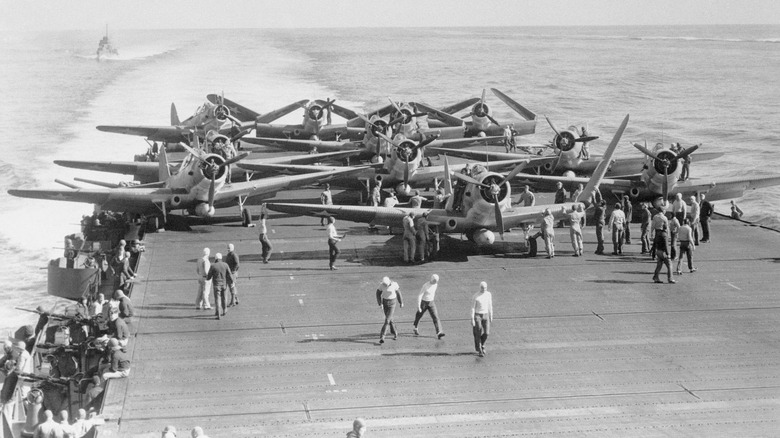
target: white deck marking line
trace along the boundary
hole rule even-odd
[[[328,373],[330,374],[327,374],[329,381],[331,386],[335,386],[336,384],[332,374]]]
[[[729,282],[728,284],[727,282],[728,285],[737,290],[740,290],[741,292],[742,289]]]

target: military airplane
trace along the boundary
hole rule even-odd
[[[333,216],[344,220],[396,227],[401,227],[403,218],[410,213],[417,215],[428,213],[427,221],[440,227],[441,231],[447,233],[464,233],[469,239],[478,244],[492,244],[495,239],[494,231],[498,231],[502,236],[506,229],[527,225],[539,222],[544,211],[548,208],[557,220],[564,218],[567,213],[579,205],[586,207],[590,205],[592,196],[601,182],[629,119],[627,115],[618,129],[601,162],[578,199],[562,204],[538,205],[531,207],[512,206],[509,180],[516,175],[517,168],[505,176],[479,168],[470,176],[455,173],[454,176],[466,182],[465,191],[462,196],[462,205],[458,206],[453,196],[449,196],[445,209],[346,206],[309,204],[273,203],[266,204],[268,208],[280,212],[311,216]],[[447,176],[444,180],[446,193],[452,194],[451,180]],[[446,174],[450,172],[445,158]]]
[[[231,110],[227,102],[218,96],[214,103],[206,102],[198,108],[192,116],[180,122],[175,104],[171,103],[171,126],[133,126],[111,125],[100,125],[96,128],[101,131],[146,137],[147,140],[173,144],[181,142],[189,143],[192,132],[203,139],[210,130],[236,138],[252,129],[255,123],[269,123],[297,109],[304,101],[295,103],[263,115],[242,108],[237,111],[243,118],[238,118],[231,114]],[[251,121],[245,118],[251,116]]]
[[[641,171],[605,179],[600,186],[603,195],[610,193],[619,198],[627,194],[633,202],[651,201],[658,208],[664,200],[670,200],[680,192],[686,200],[690,196],[705,193],[709,201],[741,197],[746,190],[780,185],[780,176],[723,178],[706,181],[690,179],[679,181],[682,170],[682,161],[699,148],[698,144],[680,152],[672,150],[659,143],[651,150],[637,143],[632,145],[646,155],[645,162]],[[553,176],[520,174],[519,178],[536,183],[540,190],[552,190],[552,186],[558,182],[570,185],[587,182],[586,178],[571,176]],[[708,156],[708,158],[719,155],[715,153]]]
[[[155,162],[139,162],[133,161],[129,162],[113,161],[106,162],[94,161],[57,160],[53,163],[64,167],[118,174],[133,175],[133,180],[143,184],[154,183],[160,181],[159,163]],[[282,166],[293,164],[305,164],[318,163],[342,159],[354,156],[360,153],[359,151],[337,151],[327,153],[284,156],[252,160],[252,162],[271,164]],[[238,181],[247,172],[235,166],[231,166],[232,176],[231,180]],[[170,172],[175,173],[181,164],[168,161]],[[313,166],[313,172],[325,170],[319,166]],[[96,182],[77,178],[77,181],[92,183]]]
[[[181,209],[200,217],[213,217],[216,207],[227,206],[237,202],[245,222],[251,221],[251,215],[244,205],[249,197],[268,197],[280,190],[325,181],[337,175],[358,172],[361,168],[345,168],[304,175],[276,177],[236,183],[226,183],[226,168],[231,164],[239,161],[249,155],[245,152],[227,161],[220,155],[208,153],[201,149],[197,137],[194,137],[195,147],[183,146],[189,153],[175,173],[171,175],[166,153],[163,149],[158,164],[159,182],[128,187],[113,186],[105,183],[98,189],[84,189],[73,184],[57,181],[67,186],[71,190],[8,190],[9,194],[20,197],[96,204],[99,208],[153,216],[155,225],[159,225],[160,215],[165,222],[168,211]]]
[[[486,102],[486,92],[483,88],[481,99],[474,104],[469,113],[463,116],[463,118],[471,117],[471,121],[465,123],[465,136],[500,136],[504,134],[504,128],[508,125],[513,126],[516,134],[520,136],[534,133],[536,128],[536,115],[497,89],[491,88],[492,92],[509,107],[520,115],[524,119],[520,120],[513,120],[500,122],[493,117],[491,109]]]
[[[394,140],[380,133],[381,138],[393,146],[386,160],[360,172],[331,179],[330,185],[338,187],[363,189],[367,191],[377,184],[383,189],[392,188],[401,196],[408,196],[412,194],[412,188],[435,185],[443,178],[444,172],[443,166],[423,166],[423,151],[427,144],[431,144],[437,141],[435,137],[431,137],[421,142],[416,142],[398,135]],[[285,165],[246,161],[239,164],[240,168],[253,171],[300,172],[323,171],[323,166]],[[513,167],[526,160],[514,158],[507,160],[495,161],[485,166],[489,170],[502,170]],[[460,141],[473,141],[473,139],[460,139]],[[466,166],[461,164],[456,170]]]

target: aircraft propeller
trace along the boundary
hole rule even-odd
[[[503,241],[504,227],[503,217],[502,215],[499,196],[501,191],[501,187],[508,181],[515,177],[519,173],[523,170],[527,163],[526,161],[519,164],[499,182],[491,181],[491,184],[484,184],[469,176],[459,173],[454,174],[455,177],[464,181],[470,183],[487,190],[493,200],[494,213],[496,220],[496,224]]]
[[[647,147],[647,143],[645,139],[645,145],[643,146],[637,143],[633,143],[633,146],[649,157],[660,163],[663,169],[664,176],[662,189],[664,202],[667,202],[668,198],[668,172],[672,162],[669,158],[662,158],[650,151]],[[689,155],[699,148],[699,145],[695,145],[678,154],[674,155],[673,159],[676,160],[684,159]],[[663,151],[667,153],[671,151]]]
[[[427,138],[423,138],[419,143],[410,147],[403,146],[403,142],[397,142],[382,133],[378,133],[378,136],[396,147],[398,156],[405,162],[404,171],[404,183],[407,187],[409,183],[409,166],[411,158],[417,150],[421,150],[429,144],[438,139],[438,135],[434,135]]]
[[[545,115],[545,118],[552,129],[563,144],[560,145],[555,142],[553,144],[554,147],[557,147],[562,150],[568,150],[572,147],[574,143],[579,142],[589,142],[595,140],[599,138],[598,136],[593,136],[575,137],[571,131],[566,130],[562,131],[558,130],[552,121]]]
[[[389,96],[388,99],[393,106],[400,115],[387,124],[390,126],[392,126],[400,122],[406,123],[410,123],[414,117],[419,117],[429,115],[425,112],[419,113],[413,113],[407,109],[403,109],[399,107],[397,103],[393,101]]]

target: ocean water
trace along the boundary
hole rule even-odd
[[[102,31],[86,32],[0,33],[0,89],[5,103],[0,110],[0,138],[4,139],[0,161],[0,257],[7,261],[0,266],[0,329],[4,333],[32,320],[28,314],[12,309],[54,303],[46,294],[46,261],[61,254],[64,235],[78,231],[81,215],[91,213],[90,205],[27,200],[7,196],[7,188],[58,187],[53,178],[69,180],[76,176],[117,182],[122,177],[58,168],[53,159],[130,160],[147,149],[142,138],[100,132],[93,128],[99,124],[168,125],[170,102],[176,103],[181,119],[193,113],[209,93],[220,93],[262,113],[299,99],[334,98],[342,105],[366,112],[387,104],[387,97],[443,105],[481,94],[483,88],[496,87],[536,113],[548,115],[557,125],[587,124],[591,132],[602,137],[591,145],[592,152],[602,152],[626,112],[632,117],[617,156],[632,156],[638,153],[627,141],[703,143],[701,150],[727,153],[719,160],[692,164],[692,178],[711,178],[780,173],[780,90],[776,79],[780,74],[780,26],[678,26],[670,27],[598,27],[258,30],[176,30],[112,31],[112,39],[120,52],[119,59],[96,63],[95,50]],[[749,192],[739,202],[747,220],[780,228],[780,187]],[[488,91],[487,99],[498,121],[513,119],[513,113]],[[535,134],[520,143],[545,143],[553,134],[542,118]],[[299,111],[281,120],[292,124],[301,120]],[[727,212],[727,201],[716,202],[716,211]]]

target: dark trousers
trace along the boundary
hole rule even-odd
[[[393,320],[393,317],[396,304],[396,299],[383,299],[382,302],[383,311],[385,316],[385,320],[380,333],[380,339],[384,338],[387,331],[388,326],[389,326],[391,334],[395,335],[397,334]]]
[[[708,218],[701,218],[702,238],[702,240],[707,241],[710,239],[709,229],[710,223],[710,219]]]
[[[490,330],[490,322],[488,314],[481,314],[477,313],[474,317],[475,323],[473,329],[475,348],[477,352],[481,351],[488,337]]]
[[[417,327],[419,322],[426,311],[430,314],[437,334],[441,332],[439,320],[437,310],[434,301],[426,301],[422,300],[420,306],[420,310],[416,314],[414,322],[414,327]]]
[[[333,267],[336,260],[340,252],[337,246],[337,241],[333,239],[329,239],[328,241],[329,251],[329,267]]]
[[[267,262],[273,249],[273,247],[268,238],[266,234],[260,234],[259,238],[262,248],[262,258],[264,262]]]
[[[687,241],[680,241],[680,259],[677,266],[678,270],[679,270],[680,263],[684,254],[687,258],[687,262],[689,270],[693,270],[692,258],[692,254],[693,250],[691,246],[691,242]]]
[[[677,238],[678,234],[674,232],[671,236],[670,243],[670,256],[672,260],[676,259],[677,257],[677,249],[676,251]]]
[[[236,305],[239,301],[237,291],[237,272],[232,272],[233,282],[228,285],[228,287],[230,294],[229,306]]]
[[[644,253],[648,252],[650,248],[649,231],[648,229],[643,227],[641,230],[640,241],[641,239],[641,252]]]
[[[221,314],[225,314],[226,310],[226,299],[225,301],[226,285],[214,285],[213,288],[215,303],[215,315],[219,316],[221,311]]]
[[[631,243],[630,236],[630,225],[629,227],[630,221],[630,217],[628,217],[624,228],[624,236],[626,245]]]
[[[668,254],[664,251],[660,250],[657,250],[657,262],[656,267],[653,278],[655,280],[659,280],[659,276],[662,266],[665,265],[667,269],[668,279],[671,280],[672,274],[669,258]]]
[[[602,223],[597,223],[595,227],[596,231],[597,245],[596,254],[603,254],[604,248],[604,236],[603,232],[604,224]]]

